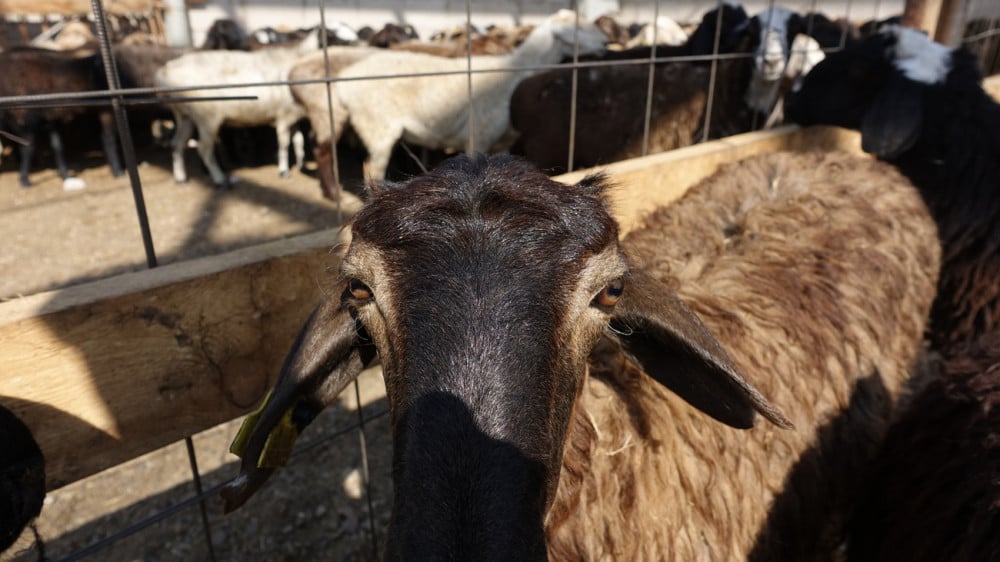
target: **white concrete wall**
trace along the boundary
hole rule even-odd
[[[462,25],[466,20],[466,0],[327,0],[325,6],[327,23],[343,22],[356,29],[368,25],[377,29],[388,22],[412,24],[424,38],[438,30]],[[295,3],[279,0],[207,0],[204,6],[189,8],[193,40],[196,45],[202,43],[206,31],[215,19],[228,17],[239,21],[249,30],[267,26],[311,27],[319,23],[319,8],[316,0],[301,0]],[[571,0],[471,0],[472,23],[482,26],[535,23],[558,9],[572,7]],[[814,8],[832,17],[848,16],[851,20],[866,20],[901,13],[904,0],[779,0],[775,3],[803,12]],[[652,21],[655,3],[651,0],[580,0],[579,4],[584,15],[591,19],[611,10],[624,23]],[[717,5],[717,0],[659,0],[659,13],[681,22],[699,21],[703,13]],[[769,6],[768,0],[753,0],[743,4],[751,14]]]

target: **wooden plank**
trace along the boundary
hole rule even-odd
[[[995,75],[986,78],[983,82],[983,86],[987,93],[1000,103],[1000,75]]]
[[[953,48],[960,46],[965,23],[962,16],[966,13],[967,0],[942,0],[941,8],[931,36],[933,37],[935,41]]]
[[[905,26],[921,30],[933,37],[937,27],[937,24],[944,0],[905,0],[904,9],[901,23]]]
[[[0,403],[14,411],[32,429],[46,456],[51,490],[248,412],[272,383],[292,340],[328,285],[339,258],[329,249],[346,241],[347,233],[330,230],[208,258],[179,263],[0,304],[0,354],[4,359],[0,377]],[[804,131],[793,127],[751,134],[603,167],[618,186],[611,195],[615,214],[626,230],[635,226],[647,210],[676,198],[689,186],[712,172],[720,162],[775,150],[846,147],[857,151],[857,136],[839,129],[819,128]],[[568,182],[577,181],[586,171],[556,178]]]
[[[833,127],[821,127],[802,129],[795,126],[787,126],[767,131],[745,134],[682,149],[665,152],[559,176],[558,180],[570,183],[577,182],[588,174],[600,171],[608,174],[619,187],[610,194],[612,209],[620,224],[623,235],[640,225],[646,213],[655,207],[668,204],[683,194],[686,189],[714,172],[719,164],[767,152],[787,150],[827,150],[837,148],[861,154],[860,135],[855,132]]]
[[[0,378],[0,402],[29,424],[47,458],[48,485],[51,490],[245,413],[269,388],[297,331],[320,298],[328,277],[327,268],[338,263],[329,248],[337,243],[336,232],[327,232],[208,259],[173,265],[9,302],[0,306],[0,347],[4,366]]]

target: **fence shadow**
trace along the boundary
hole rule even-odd
[[[148,561],[209,560],[208,539],[218,560],[302,560],[311,559],[365,561],[377,560],[376,543],[380,546],[391,508],[391,442],[385,398],[373,401],[361,408],[368,421],[364,426],[371,477],[371,517],[375,530],[375,542],[370,534],[368,497],[361,483],[362,460],[357,429],[358,412],[341,404],[354,402],[353,395],[325,411],[304,434],[289,465],[276,473],[246,505],[225,516],[217,493],[206,498],[211,530],[207,538],[197,502],[190,501],[195,494],[184,446],[180,443],[134,460],[89,479],[71,485],[55,494],[44,508],[40,526],[48,560],[71,560],[84,555],[94,560],[117,561],[144,560]],[[197,435],[194,441],[201,462],[225,456],[229,461],[201,475],[204,489],[215,488],[238,474],[238,459],[225,451],[239,423],[232,422]],[[137,524],[187,502],[183,508],[132,534],[123,534]],[[74,519],[88,521],[72,530],[55,536],[46,528],[55,523],[71,524]],[[184,482],[152,495],[142,494],[144,488],[162,488],[163,479]],[[36,561],[35,551],[23,551],[13,559],[17,562]],[[109,513],[86,513],[107,504],[126,505]]]
[[[848,408],[822,426],[816,433],[814,445],[803,453],[785,480],[781,493],[774,499],[765,524],[758,534],[755,545],[748,558],[748,562],[770,562],[778,559],[805,562],[812,560],[830,560],[833,553],[843,548],[846,519],[861,489],[866,472],[880,445],[881,440],[871,436],[873,427],[882,424],[887,428],[886,418],[891,408],[892,399],[879,373],[874,373],[857,381],[853,390]],[[775,558],[775,553],[781,553],[782,558]]]

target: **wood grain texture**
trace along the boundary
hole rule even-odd
[[[29,425],[47,458],[48,488],[53,489],[245,413],[258,402],[275,377],[292,340],[328,285],[327,268],[336,266],[338,260],[329,250],[337,242],[335,230],[296,239],[294,243],[271,244],[220,257],[188,262],[14,301],[0,306],[0,345],[4,366],[0,376],[0,401]]]

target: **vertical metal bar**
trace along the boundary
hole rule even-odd
[[[573,50],[573,64],[571,72],[571,92],[570,115],[568,153],[567,172],[571,172],[574,168],[575,148],[575,140],[577,109],[578,75],[579,51],[579,24],[580,18],[578,1],[572,0],[571,5],[575,15],[575,20]]]
[[[129,176],[146,254],[148,268],[157,268],[157,260],[137,166],[137,160],[134,146],[123,105],[123,96],[119,94],[110,98]],[[120,84],[107,30],[107,23],[102,0],[92,0],[92,9],[109,91],[114,92],[120,89]],[[211,529],[205,501],[200,499],[201,518],[210,560],[216,561],[211,535]],[[196,491],[199,495],[203,492],[192,440],[186,436],[185,442]]]
[[[652,105],[654,90],[655,68],[656,51],[658,42],[658,28],[659,6],[659,0],[654,0],[653,34],[653,38],[649,65],[648,68],[648,77],[646,99],[643,136],[642,149],[641,156],[647,156],[649,149],[649,136],[651,124],[651,119]]]
[[[319,7],[321,31],[320,36],[321,45],[323,52],[326,97],[328,108],[328,125],[330,129],[331,157],[332,176],[334,184],[333,189],[337,199],[335,203],[337,223],[342,225],[344,221],[342,206],[342,194],[337,151],[338,138],[334,129],[334,109],[332,101],[332,88],[329,56],[328,49],[327,29],[325,13],[325,0],[318,0]]]
[[[189,436],[184,439],[186,445],[189,462],[192,474],[192,478],[197,496],[199,497],[203,496],[204,492],[199,470],[192,438]],[[199,505],[204,535],[208,551],[209,559],[213,562],[217,560],[212,542],[211,529],[207,511],[206,503],[203,498],[199,503]]]
[[[846,45],[846,42],[849,30],[849,25],[845,25],[843,30],[841,36],[838,47],[839,49],[843,49]],[[852,6],[852,0],[847,0],[845,8],[844,17],[844,22],[850,22],[850,14]]]
[[[468,101],[468,121],[469,135],[466,153],[471,154],[475,152],[475,111],[473,85],[471,42],[471,33],[472,29],[471,18],[471,0],[466,0],[466,45],[467,51],[466,55],[467,67]],[[490,148],[486,146],[486,151]]]
[[[723,8],[724,0],[719,0],[717,7],[716,30],[714,39],[713,56],[711,64],[709,84],[704,126],[702,134],[702,142],[706,142],[709,138],[709,134],[714,100],[714,96],[719,59],[718,58],[719,54]]]
[[[124,154],[125,164],[128,172],[147,261],[148,267],[153,268],[158,266],[140,180],[137,168],[137,160],[126,114],[122,105],[123,95],[111,96],[112,108]],[[117,71],[111,51],[102,0],[91,0],[93,15],[109,90],[114,91],[121,90]]]
[[[374,559],[378,559],[378,542],[372,495],[372,486],[370,474],[370,469],[367,452],[367,444],[365,426],[365,419],[361,401],[359,384],[356,378],[353,384],[354,385],[355,395],[358,417],[358,427],[361,457],[362,457],[362,475],[364,486],[365,486],[369,521],[369,527]]]

